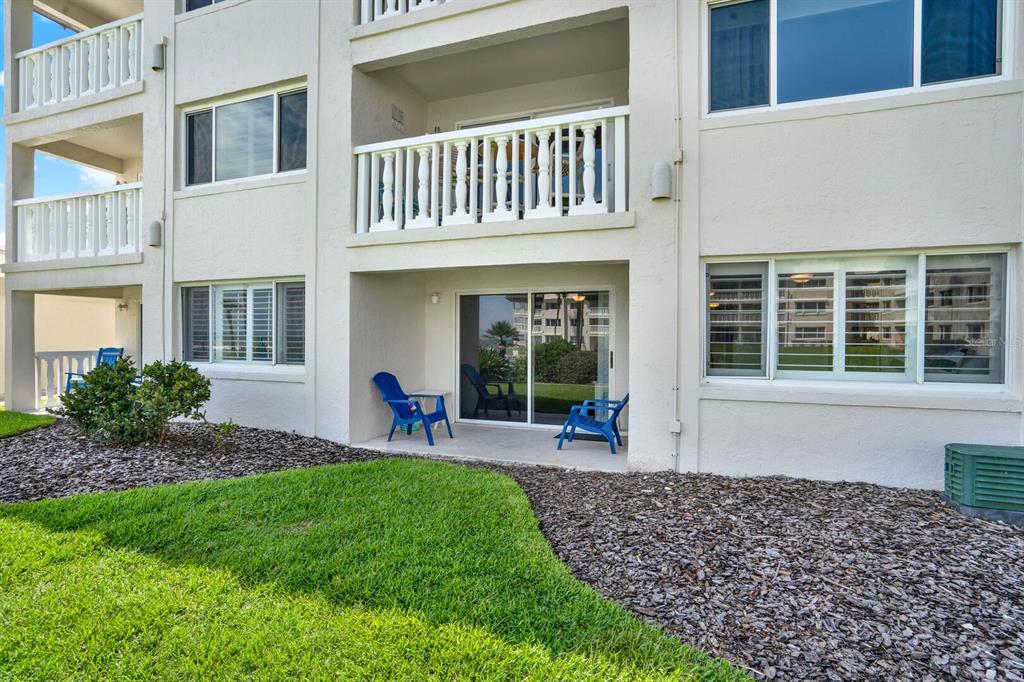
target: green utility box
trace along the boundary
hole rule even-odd
[[[1024,526],[1024,447],[996,446],[952,443],[945,447],[945,495],[963,514],[993,520],[1000,520]]]

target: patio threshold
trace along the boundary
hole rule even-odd
[[[550,466],[572,469],[625,473],[628,442],[613,456],[605,443],[582,440],[564,444],[561,451],[557,450],[557,432],[553,430],[456,423],[452,425],[455,438],[449,439],[442,424],[434,430],[435,447],[429,446],[422,431],[415,431],[410,435],[397,432],[389,443],[385,435],[352,446],[361,448],[396,453]]]

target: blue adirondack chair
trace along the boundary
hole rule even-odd
[[[99,348],[97,356],[96,365],[107,364],[112,365],[122,358],[124,353],[124,348],[109,347]],[[83,373],[66,372],[66,381],[65,392],[69,392],[77,386],[85,382]]]
[[[617,422],[618,417],[629,401],[629,394],[620,401],[606,400],[585,400],[583,404],[572,406],[569,416],[564,423],[559,439],[557,449],[561,450],[563,442],[567,435],[570,443],[574,440],[575,432],[577,428],[600,435],[607,439],[612,454],[616,454],[616,441],[621,447],[622,441]],[[609,414],[606,420],[597,419],[597,412],[605,412]]]
[[[388,441],[391,441],[395,428],[403,427],[407,435],[411,435],[413,424],[421,423],[429,445],[434,446],[431,424],[442,421],[445,423],[450,438],[454,438],[442,395],[426,394],[405,394],[393,373],[379,372],[372,378],[385,403],[392,409],[393,421],[388,436]],[[420,402],[413,398],[434,398],[436,402],[434,412],[426,413]]]

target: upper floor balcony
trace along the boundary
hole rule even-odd
[[[72,8],[61,6],[66,11],[60,15],[63,27],[37,15],[30,18],[34,28],[46,21],[45,26],[55,28],[42,35],[33,35],[32,47],[14,52],[13,67],[17,79],[14,112],[42,112],[59,104],[78,101],[85,102],[91,97],[124,89],[143,80],[142,13],[123,16],[124,11],[141,10],[141,2],[130,1],[113,3],[92,3],[87,13],[84,6]],[[88,24],[72,20],[71,16],[87,17]],[[65,35],[41,44],[41,40],[61,34]],[[55,11],[45,13],[51,17]]]
[[[24,200],[14,201],[17,226],[17,248],[16,261],[22,263],[59,260],[68,261],[139,253],[140,218],[142,182],[117,185],[109,190],[93,190]]]
[[[576,216],[627,211],[626,154],[628,105],[461,130],[357,147],[357,231],[372,232]]]
[[[354,246],[409,241],[431,241],[503,234],[599,229],[630,226],[628,188],[629,66],[627,19],[617,15],[601,16],[583,27],[568,21],[563,29],[488,46],[463,45],[450,55],[412,54],[402,63],[378,69],[357,69],[354,75],[352,100],[360,112],[353,117],[355,212]],[[409,136],[407,130],[427,133]]]
[[[8,226],[8,253],[12,262],[7,268],[12,271],[136,263],[141,260],[140,231],[142,212],[142,164],[143,160],[142,115],[133,116],[67,132],[61,139],[45,137],[11,145],[12,184],[10,188],[13,224]]]

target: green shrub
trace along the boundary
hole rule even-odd
[[[62,397],[62,405],[54,413],[70,420],[89,438],[106,444],[129,445],[149,440],[165,441],[170,420],[177,417],[204,418],[201,408],[210,397],[210,381],[189,365],[176,361],[151,363],[142,370],[143,380],[138,383],[136,369],[131,359],[123,358],[114,364],[101,364],[86,374],[84,382]]]
[[[186,363],[173,360],[166,363],[156,361],[145,366],[142,373],[143,379],[137,390],[137,397],[143,407],[143,412],[148,422],[152,423],[154,431],[151,437],[155,436],[160,444],[165,441],[171,419],[182,417],[192,419],[206,419],[201,409],[210,398],[210,381],[192,366]]]
[[[231,437],[238,430],[239,425],[229,418],[227,421],[216,425],[214,435],[215,445],[218,450],[222,450],[226,448],[227,444]]]
[[[576,347],[567,340],[559,338],[551,341],[536,344],[534,352],[534,373],[536,381],[546,383],[557,383],[557,366],[560,359],[565,356],[576,351]]]
[[[587,384],[595,382],[597,378],[597,353],[593,351],[578,350],[560,357],[555,366],[555,383],[570,384]]]

